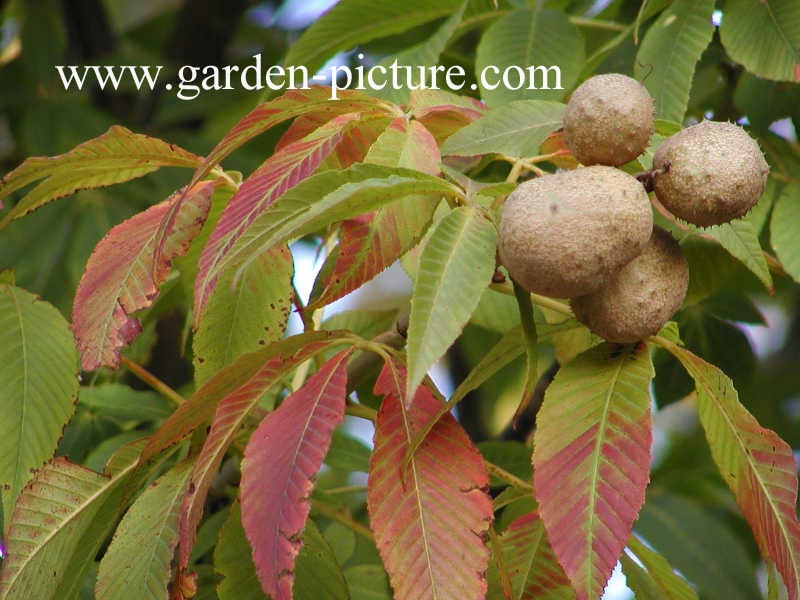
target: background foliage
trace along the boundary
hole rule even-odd
[[[254,598],[299,598],[481,597],[597,598],[618,559],[636,598],[800,598],[800,527],[795,516],[800,376],[800,145],[800,4],[793,0],[637,1],[344,0],[314,23],[298,23],[303,3],[252,5],[244,0],[165,2],[7,0],[2,8],[0,87],[0,198],[0,405],[0,522],[8,553],[0,568],[2,598],[158,598],[171,597]],[[557,136],[564,99],[586,76],[613,70],[641,79],[657,102],[657,132],[648,151],[626,169],[647,170],[656,144],[685,124],[709,117],[746,123],[772,166],[766,193],[747,218],[702,231],[659,220],[679,238],[692,272],[687,302],[656,343],[615,349],[593,338],[554,301],[520,313],[509,284],[494,283],[493,203],[510,191],[510,174],[576,166]],[[464,93],[346,93],[332,105],[324,88],[258,97],[244,90],[207,92],[189,103],[163,91],[64,91],[54,64],[167,65],[248,64],[261,51],[263,64],[306,65],[312,73],[332,58],[357,65],[355,46],[371,63],[462,66],[468,75]],[[564,90],[482,90],[475,74],[483,65],[560,65]],[[596,422],[574,418],[581,406],[613,415],[624,433],[601,432],[591,460],[564,486],[573,440]],[[603,465],[621,466],[632,486],[619,488],[631,505],[611,514],[633,526],[633,537],[606,534],[603,485],[615,478]],[[401,289],[376,303],[372,286],[343,312],[315,311],[365,284],[402,256],[402,269],[389,270]],[[298,312],[292,278],[316,251],[322,265],[304,310]],[[586,494],[589,512],[556,528],[553,507]],[[515,429],[509,424],[520,402],[532,398]],[[272,522],[263,506],[285,509],[284,521]],[[425,373],[444,356],[435,385]],[[436,418],[458,402],[456,417]],[[537,435],[532,472],[530,434]],[[607,460],[623,452],[631,462]]]

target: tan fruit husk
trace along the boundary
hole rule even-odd
[[[666,171],[654,179],[654,190],[661,204],[674,215],[690,223],[700,226],[717,225],[745,215],[757,202],[764,192],[769,168],[756,141],[737,125],[727,122],[703,121],[677,133],[661,144],[654,155],[653,168]]]
[[[685,297],[688,286],[689,274],[688,265],[677,243],[667,231],[656,227],[648,244],[642,253],[627,264],[605,285],[593,293],[572,299],[570,303],[576,318],[594,333],[609,341],[623,343],[635,342],[658,332],[680,307]]]
[[[499,251],[501,261],[515,280],[528,291],[553,297],[566,298],[589,293],[599,287],[616,272],[641,252],[649,239],[652,229],[652,211],[645,189],[635,178],[614,168],[603,166],[592,166],[540,177],[523,183],[505,200],[500,226]]]
[[[566,107],[563,119],[565,143],[578,161],[586,165],[598,164],[616,166],[622,165],[634,159],[644,151],[654,131],[654,120],[655,108],[654,101],[644,86],[634,79],[621,74],[611,73],[591,77],[575,90]]]

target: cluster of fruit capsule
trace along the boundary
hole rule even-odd
[[[522,183],[506,199],[501,218],[499,248],[500,260],[517,284],[531,292],[558,298],[569,298],[575,317],[593,332],[612,342],[633,342],[656,333],[681,306],[688,287],[689,269],[676,240],[666,231],[653,225],[653,212],[644,183],[618,168],[643,154],[654,131],[654,101],[642,84],[620,73],[593,76],[574,91],[566,107],[563,120],[564,142],[583,167],[542,176]],[[658,146],[649,176],[658,201],[675,216],[697,226],[717,225],[744,215],[755,205],[765,188],[768,167],[757,144],[740,126],[726,122],[704,121],[681,130]]]

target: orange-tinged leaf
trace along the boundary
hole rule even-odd
[[[713,458],[749,524],[762,555],[765,559],[773,561],[786,586],[789,600],[800,599],[800,526],[796,512],[798,488],[797,469],[791,447],[773,431],[762,427],[740,402],[732,381],[719,369],[685,349],[669,343],[665,347],[681,362],[696,383],[699,420],[705,430]]]
[[[535,495],[539,505],[540,514],[556,557],[571,581],[579,600],[598,599],[631,533],[632,526],[642,506],[649,477],[650,451],[652,438],[649,385],[654,373],[649,349],[643,344],[624,346],[605,344],[585,352],[560,369],[547,391],[537,419],[533,457]]]
[[[438,143],[442,143],[451,135],[460,129],[483,116],[487,110],[486,106],[475,99],[438,90],[416,90],[411,92],[410,99],[410,110],[412,115],[430,131]]]
[[[388,267],[420,239],[429,225],[437,204],[417,195],[411,195],[373,212],[343,222],[340,229],[338,258],[333,270],[326,279],[324,291],[312,306],[323,306],[336,300],[356,289]],[[371,147],[366,157],[365,162],[387,166],[399,166],[413,169],[433,175],[438,175],[441,158],[435,138],[418,122],[400,118],[394,120]]]
[[[544,527],[536,512],[526,514],[514,520],[499,537],[499,546],[503,556],[498,563],[503,565],[511,585],[512,600],[574,600],[575,594],[566,575],[556,559],[547,539]]]
[[[196,185],[184,195],[182,189],[167,200],[136,215],[116,226],[98,243],[88,261],[76,292],[72,316],[74,333],[84,370],[93,370],[102,365],[118,367],[120,350],[134,339],[141,329],[139,321],[130,314],[150,306],[158,294],[159,285],[166,279],[173,259],[185,253],[191,241],[200,231],[210,208],[210,198],[218,182],[206,181]],[[177,216],[177,220],[158,262],[154,258],[154,241],[164,214],[182,198],[186,200]]]
[[[348,113],[334,118],[313,131],[305,137],[288,145],[268,158],[241,186],[226,206],[199,259],[199,271],[195,283],[195,305],[194,310],[195,328],[199,323],[209,298],[220,276],[219,266],[236,241],[255,219],[288,189],[310,175],[333,150],[353,123],[357,122],[359,113]]]
[[[136,134],[121,126],[113,126],[104,134],[81,144],[64,154],[52,157],[30,157],[0,180],[0,199],[37,181],[43,180],[23,198],[0,222],[0,229],[11,220],[18,218],[55,199],[69,195],[79,190],[106,186],[140,177],[163,167],[179,167],[196,168],[201,162],[201,158],[179,147],[159,139],[140,134]]]
[[[179,527],[179,569],[187,567],[196,536],[196,529],[202,515],[208,491],[227,450],[250,412],[257,404],[262,394],[281,381],[284,376],[303,362],[335,344],[345,343],[340,332],[320,332],[321,339],[301,346],[292,353],[282,354],[269,359],[254,371],[246,371],[244,376],[235,377],[236,383],[232,384],[224,382],[224,375],[235,374],[240,361],[250,367],[257,353],[245,354],[210,380],[207,385],[226,390],[225,396],[213,398],[217,405],[211,428],[197,459],[191,478],[189,491],[184,499]]]
[[[243,527],[252,547],[255,566],[263,589],[273,600],[292,600],[295,560],[302,546],[301,535],[310,511],[310,497],[316,474],[321,467],[335,428],[343,420],[347,384],[346,363],[351,351],[345,350],[331,358],[298,390],[286,398],[276,410],[266,416],[251,436],[244,453],[240,491]]]
[[[375,384],[375,392],[385,396],[377,418],[373,452],[370,464],[367,504],[377,546],[398,600],[452,599],[457,600],[483,599],[487,589],[485,573],[490,554],[485,542],[492,517],[492,504],[488,494],[488,475],[480,454],[451,414],[443,415],[404,469],[406,449],[416,433],[436,415],[441,404],[425,386],[420,386],[409,410],[404,409],[405,371],[399,365],[387,363]]]

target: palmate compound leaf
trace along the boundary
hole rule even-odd
[[[126,600],[133,598],[140,600],[165,599],[171,573],[171,564],[177,540],[178,511],[187,488],[192,466],[192,461],[185,461],[172,468],[153,483],[139,496],[120,522],[112,540],[100,563],[94,597],[98,600]]]
[[[210,272],[210,277],[234,265],[238,275],[264,251],[289,240],[318,230],[333,223],[367,213],[406,196],[417,195],[436,203],[443,196],[463,198],[463,192],[456,186],[442,179],[415,170],[366,164],[356,164],[345,170],[324,172],[313,175],[287,191],[266,211],[259,215],[237,240],[229,252]]]
[[[427,198],[416,195],[411,195],[380,208],[375,212],[344,221],[340,228],[338,257],[332,272],[326,277],[323,292],[308,308],[326,305],[356,289],[388,267],[419,240],[429,225],[438,202],[436,196]],[[374,143],[365,158],[365,162],[389,167],[396,166],[414,169],[432,175],[438,175],[441,158],[435,139],[420,122],[399,118],[393,121]]]
[[[188,565],[195,540],[197,527],[202,515],[207,494],[226,452],[250,412],[257,404],[262,394],[280,382],[282,378],[306,360],[331,347],[349,343],[347,332],[333,331],[329,332],[312,332],[277,342],[267,349],[243,355],[215,375],[183,405],[192,403],[194,411],[207,414],[208,409],[216,407],[210,430],[196,461],[189,488],[182,505],[179,532],[178,569],[185,569]],[[189,412],[174,420],[169,419],[161,428],[167,428],[155,448],[148,447],[144,452],[151,452],[180,434],[186,435],[186,424],[193,425],[198,421]],[[277,354],[273,347],[285,349]],[[181,412],[182,406],[175,414]]]
[[[234,126],[205,158],[200,166],[195,172],[189,185],[190,188],[204,178],[225,158],[248,141],[276,125],[299,116],[312,114],[321,119],[326,115],[330,119],[346,113],[360,113],[374,115],[380,113],[398,115],[399,108],[387,102],[376,99],[356,91],[342,90],[337,101],[331,100],[331,87],[315,86],[304,89],[291,90],[279,97],[259,105],[239,121]],[[159,260],[185,198],[179,198],[163,217],[155,241],[154,256]]]
[[[78,367],[77,356],[68,324],[54,307],[22,289],[0,282],[0,385],[0,487],[2,499],[1,513],[5,516],[4,530],[8,529],[14,505],[20,492],[32,476],[31,470],[38,468],[53,455],[65,425],[73,413],[78,390]]]
[[[407,352],[408,376],[406,397],[409,402],[430,367],[444,354],[460,333],[478,304],[481,295],[489,284],[494,271],[497,231],[494,225],[482,211],[473,207],[460,207],[447,214],[439,223],[420,254],[419,269],[412,293],[408,333]]]
[[[415,454],[406,463],[405,456],[409,444],[419,430],[438,413],[441,404],[425,386],[419,387],[409,409],[404,408],[402,399],[406,389],[404,368],[394,363],[386,363],[376,383],[374,392],[385,396],[377,417],[373,453],[370,464],[367,504],[377,546],[398,600],[478,600],[484,597],[487,587],[485,573],[490,555],[485,541],[492,518],[492,504],[487,492],[489,481],[486,468],[477,449],[451,414],[443,415]]]
[[[800,596],[800,525],[796,512],[798,485],[796,464],[790,447],[773,431],[762,427],[738,400],[738,395],[730,379],[718,369],[687,350],[668,342],[661,343],[679,360],[695,382],[697,393],[698,415],[707,437],[713,458],[723,478],[733,492],[735,499],[750,527],[763,557],[774,562],[783,579],[790,600],[798,600]]]
[[[301,535],[310,511],[310,496],[316,475],[321,467],[334,430],[344,417],[347,376],[345,367],[351,351],[346,349],[330,359],[296,391],[286,398],[276,410],[266,416],[252,434],[245,450],[242,464],[241,495],[242,523],[253,550],[253,558],[262,588],[274,600],[292,600],[295,560],[302,546]]]
[[[271,206],[284,192],[312,174],[358,121],[360,115],[356,113],[347,113],[333,118],[300,139],[285,146],[273,154],[245,180],[226,206],[200,256],[198,275],[195,281],[194,306],[194,325],[202,331],[200,323],[210,297],[215,289],[220,273],[216,268],[223,260],[235,242],[257,217]]]
[[[158,294],[159,286],[169,274],[172,259],[186,252],[191,241],[200,231],[210,208],[210,200],[217,181],[205,181],[196,185],[183,196],[183,190],[178,191],[168,199],[136,215],[116,226],[98,243],[89,259],[76,292],[72,316],[74,333],[83,369],[89,371],[104,365],[116,368],[119,364],[120,350],[134,339],[141,329],[139,321],[130,314],[150,306]],[[162,216],[183,197],[185,198],[159,260],[154,257],[154,244]]]
[[[42,598],[75,598],[83,582],[83,575],[114,524],[127,486],[134,475],[142,442],[122,447],[109,461],[102,475],[59,457],[46,464],[37,472],[33,481],[23,490],[14,512],[6,541],[7,547],[6,559],[0,565],[0,594],[3,600],[27,600]]]
[[[714,8],[714,0],[677,0],[661,14],[654,24],[647,30],[637,55],[634,71],[637,79],[641,80],[655,100],[657,117],[682,123],[688,103],[696,64],[711,41],[715,29],[710,19]]]
[[[18,218],[55,199],[69,195],[79,190],[106,186],[140,177],[163,167],[178,167],[195,168],[199,166],[201,158],[179,147],[156,138],[134,133],[121,126],[113,126],[105,134],[83,143],[64,154],[53,157],[34,157],[26,159],[21,165],[0,180],[0,199],[35,182],[43,180],[19,201],[13,209],[0,220],[0,229],[12,220]]]
[[[537,418],[533,457],[535,495],[539,505],[540,514],[554,552],[571,581],[579,600],[598,599],[630,535],[632,526],[644,501],[646,487],[649,480],[650,450],[652,438],[649,385],[654,374],[650,352],[642,343],[628,346],[606,344],[590,349],[562,367],[549,387]]]
[[[536,513],[528,513],[514,520],[498,538],[498,546],[503,557],[493,556],[494,563],[501,565],[511,589],[511,598],[507,599],[502,589],[491,588],[486,600],[574,600],[575,594],[569,580],[558,562],[549,544],[543,524]],[[492,571],[500,568],[491,566]]]

